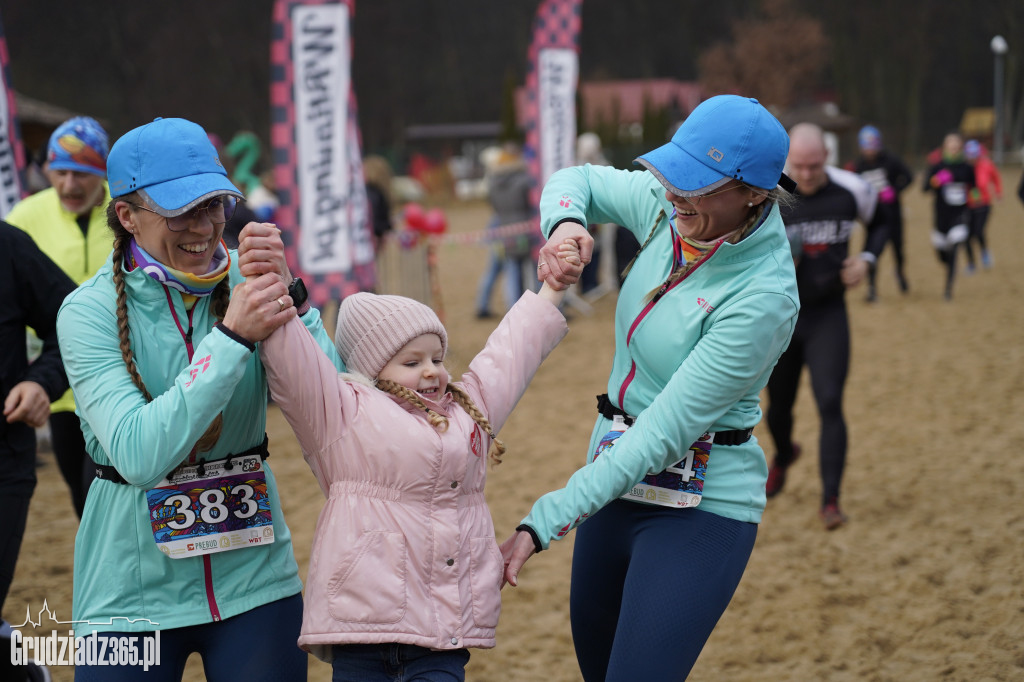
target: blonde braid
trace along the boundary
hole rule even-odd
[[[489,421],[480,411],[468,394],[453,384],[449,384],[448,389],[452,394],[455,400],[489,436],[491,440],[488,456],[491,462],[495,465],[500,464],[506,451],[506,446],[495,434]]]
[[[118,328],[119,345],[123,359],[133,383],[142,393],[147,402],[152,402],[152,397],[145,386],[137,369],[130,343],[129,329],[127,315],[127,296],[122,265],[128,240],[119,236],[115,243],[113,254],[113,278],[117,295],[116,302],[116,312]]]
[[[491,446],[488,455],[493,464],[500,464],[506,451],[506,446],[501,440],[497,438],[490,423],[465,392],[450,383],[447,390],[452,393],[454,399],[483,429],[491,439]],[[449,427],[447,418],[426,406],[416,392],[391,380],[377,380],[376,386],[381,390],[406,400],[418,408],[427,412],[431,425],[443,432]]]
[[[418,408],[427,412],[429,421],[432,426],[442,432],[446,431],[448,427],[448,422],[447,418],[426,406],[416,392],[391,380],[379,379],[376,383],[378,389],[406,400]]]

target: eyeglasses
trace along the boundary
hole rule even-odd
[[[739,188],[745,187],[744,183],[737,183],[739,184],[728,186],[723,189],[713,190],[703,194],[681,197],[694,206],[698,206],[703,199],[709,197],[717,195]]]
[[[155,211],[143,205],[125,202],[134,207],[141,209],[164,218],[169,231],[178,232],[183,231],[206,217],[216,227],[224,224],[231,218],[238,203],[238,199],[230,195],[223,195],[214,198],[178,216],[170,217],[161,216]]]

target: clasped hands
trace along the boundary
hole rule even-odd
[[[234,287],[228,309],[222,322],[228,329],[253,343],[264,340],[276,329],[297,315],[292,299],[288,294],[288,285],[293,281],[287,265],[280,229],[270,223],[249,222],[242,230],[239,236],[238,261],[239,270],[247,280]]]

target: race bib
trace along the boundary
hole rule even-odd
[[[965,183],[951,182],[942,186],[941,190],[943,195],[943,199],[946,204],[952,206],[960,206],[967,203],[967,186]]]
[[[265,475],[260,455],[256,454],[203,463],[203,475],[199,470],[199,465],[180,467],[156,487],[146,492],[153,534],[158,547],[168,557],[178,559],[272,543],[275,539]]]
[[[685,458],[659,473],[647,475],[619,499],[677,508],[696,507],[701,502],[707,465],[715,434],[705,433],[691,445]],[[610,431],[602,437],[595,451],[594,459],[610,448],[619,437],[628,429],[621,417],[616,416]]]

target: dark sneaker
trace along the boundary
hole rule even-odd
[[[793,453],[790,461],[786,464],[780,464],[777,454],[769,470],[766,486],[766,496],[770,498],[781,492],[785,483],[787,470],[799,457],[802,449],[798,443],[792,443],[792,449]]]
[[[907,293],[909,290],[909,285],[905,277],[902,272],[897,272],[896,275],[897,281],[899,288],[902,293]]]
[[[847,517],[843,514],[838,504],[838,500],[834,498],[823,505],[819,512],[820,517],[826,530],[833,530],[841,526],[847,521]]]

